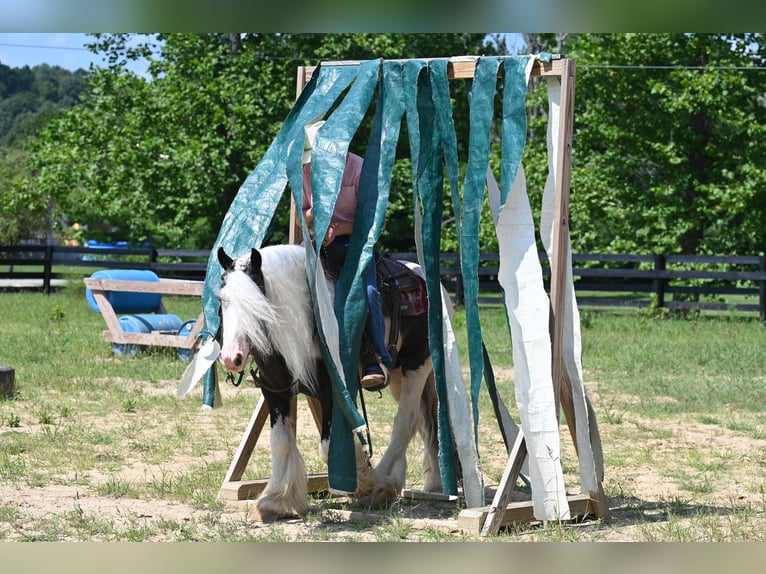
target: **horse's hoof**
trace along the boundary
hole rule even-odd
[[[250,518],[256,522],[271,523],[287,517],[277,513],[264,508],[258,508],[257,506],[250,509]]]

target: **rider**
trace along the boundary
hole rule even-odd
[[[364,159],[350,151],[346,157],[346,163],[341,182],[341,187],[320,252],[322,259],[333,273],[339,273],[344,263],[351,236],[358,195],[360,191],[360,177]],[[388,384],[389,373],[392,368],[392,361],[385,342],[385,327],[380,296],[377,286],[376,266],[373,260],[368,267],[364,276],[369,311],[366,323],[366,333],[378,361],[369,361],[365,364],[361,384],[365,388],[379,388]],[[307,125],[303,158],[303,201],[302,208],[307,226],[313,228],[312,194],[310,168],[311,154],[316,133],[324,122],[320,121]]]

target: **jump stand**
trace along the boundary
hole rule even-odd
[[[556,152],[555,204],[553,218],[550,301],[551,370],[557,421],[562,408],[579,459],[584,449],[591,449],[591,445],[578,445],[572,384],[565,365],[564,352],[564,325],[567,317],[571,285],[571,259],[568,221],[574,104],[575,62],[555,55],[547,61],[536,59],[532,68],[531,77],[560,78],[560,109],[558,125],[558,141],[553,142]],[[535,520],[532,502],[509,502],[527,453],[527,442],[520,428],[513,444],[509,449],[509,458],[500,483],[490,504],[483,507],[464,509],[458,517],[458,528],[482,536],[496,535],[502,526]],[[257,497],[268,480],[242,481],[242,476],[268,416],[265,402],[262,397],[249,423],[219,492],[219,498],[226,500],[244,500]],[[595,489],[582,494],[566,496],[572,519],[593,516],[608,520],[609,510],[599,474]],[[449,79],[472,79],[476,70],[476,57],[450,58],[447,69]],[[593,458],[601,458],[599,432],[593,409],[585,396],[587,406],[589,435],[599,451]],[[297,94],[308,84],[316,67],[298,67]],[[309,491],[315,491],[327,489],[326,474],[309,477]],[[298,243],[301,239],[293,204],[290,229],[290,243]],[[323,65],[356,65],[360,62],[329,62]],[[405,491],[402,496],[419,497],[418,491]],[[317,422],[319,409],[311,407]]]
[[[84,278],[85,286],[90,289],[107,327],[102,334],[105,341],[115,344],[169,347],[191,351],[195,350],[198,345],[197,335],[204,325],[204,313],[200,314],[194,327],[184,336],[180,336],[173,332],[154,331],[147,333],[133,333],[123,331],[116,313],[107,296],[109,292],[145,293],[201,297],[204,282],[162,278],[157,281],[141,281],[110,279]],[[160,313],[167,313],[164,304],[160,303],[159,307],[153,312]]]

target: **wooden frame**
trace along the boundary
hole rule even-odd
[[[571,384],[565,372],[562,353],[565,274],[565,264],[571,257],[569,250],[569,202],[574,109],[574,94],[576,66],[574,61],[555,54],[548,63],[537,59],[532,70],[532,77],[559,77],[561,81],[561,99],[557,165],[558,177],[555,188],[555,207],[553,223],[553,255],[551,263],[551,307],[552,373],[557,419],[560,405],[564,411],[571,437],[577,450],[574,408]],[[489,506],[463,510],[458,519],[459,528],[475,531],[483,536],[495,535],[502,526],[516,522],[527,522],[534,519],[531,502],[509,502],[513,488],[518,478],[527,450],[523,434],[520,428],[501,481]],[[240,480],[267,416],[265,402],[262,398],[253,415],[219,493],[219,499],[241,500],[261,492],[264,481],[244,482]],[[591,515],[606,519],[609,515],[608,502],[599,481],[596,491],[583,495],[571,495],[567,497],[572,517]],[[448,79],[466,79],[475,77],[476,57],[450,58],[447,68]],[[296,85],[296,99],[310,80],[317,66],[298,67]],[[291,206],[289,243],[298,243],[302,239],[294,202]],[[326,475],[309,477],[309,489],[326,490]],[[327,61],[322,65],[358,65],[361,61]],[[590,419],[590,434],[598,433],[596,422]],[[315,419],[318,413],[312,408]]]
[[[129,333],[122,330],[118,317],[107,297],[107,292],[155,293],[179,296],[194,296],[201,297],[204,281],[193,281],[170,279],[161,279],[157,281],[140,281],[84,278],[85,286],[90,289],[107,326],[106,330],[102,334],[105,341],[117,344],[133,344],[151,346],[173,347],[181,349],[193,350],[199,345],[197,335],[201,330],[204,323],[204,313],[200,314],[193,329],[186,336],[160,331],[153,331],[149,333]],[[161,303],[155,312],[166,313],[165,305]]]

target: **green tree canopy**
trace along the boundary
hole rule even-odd
[[[237,190],[271,143],[294,100],[297,66],[315,64],[321,60],[426,57],[493,51],[497,48],[485,44],[485,34],[162,34],[128,48],[129,34],[96,35],[92,48],[106,56],[111,67],[92,73],[89,94],[82,104],[47,126],[41,133],[34,155],[37,185],[55,199],[57,212],[92,228],[101,223],[119,229],[123,238],[136,242],[150,241],[166,247],[208,247],[214,240],[223,217]],[[125,62],[139,56],[150,57],[150,80],[126,71]],[[395,185],[392,195],[394,202],[410,197],[409,175],[405,185]],[[354,145],[364,146],[369,125],[358,133]],[[288,228],[284,208],[281,228]],[[399,231],[395,220],[389,230]]]
[[[555,38],[566,53],[577,61],[571,212],[574,251],[587,252],[643,252],[701,254],[750,254],[766,251],[766,75],[763,37],[751,34],[582,34]],[[538,147],[529,152],[539,161],[543,151]]]

